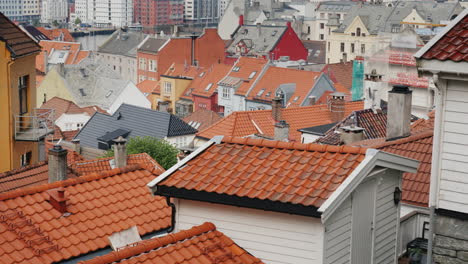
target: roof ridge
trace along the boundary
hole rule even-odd
[[[404,138],[396,139],[398,140],[386,141],[381,143],[377,143],[373,145],[370,145],[369,148],[380,148],[393,145],[397,145],[406,143],[410,142],[429,137],[433,136],[434,132],[434,128],[428,128],[417,132],[416,133]]]
[[[307,151],[326,152],[346,153],[355,154],[365,154],[367,149],[366,147],[357,147],[345,145],[341,146],[328,145],[324,145],[312,143],[305,144],[303,143],[294,142],[274,141],[265,139],[245,138],[229,136],[225,136],[222,140],[223,143],[234,144],[247,145],[252,146],[273,148],[282,149],[290,149]]]
[[[209,232],[216,231],[216,226],[210,222],[206,222],[198,226],[195,226],[189,229],[180,231],[176,233],[170,234],[163,237],[157,237],[142,241],[138,242],[136,246],[128,247],[124,249],[118,251],[114,251],[106,255],[96,257],[87,261],[83,261],[78,263],[85,264],[98,264],[111,263],[116,262],[123,259],[127,259],[137,255],[171,245],[189,239],[196,237]]]
[[[82,183],[96,180],[106,178],[112,176],[142,169],[145,169],[139,164],[135,164],[133,165],[129,165],[125,167],[121,168],[116,168],[111,170],[105,171],[98,173],[94,173],[62,181],[52,182],[54,183],[48,183],[36,186],[32,186],[10,191],[4,193],[0,193],[0,201],[6,200],[18,197],[32,194],[55,188],[62,187],[66,187]]]
[[[48,161],[43,161],[22,167],[8,171],[0,173],[0,178],[9,176],[23,172],[35,168],[48,164]]]

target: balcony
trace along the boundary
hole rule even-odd
[[[54,115],[55,111],[52,109],[33,109],[32,115],[19,115],[15,116],[15,141],[39,141],[49,134],[54,134]]]

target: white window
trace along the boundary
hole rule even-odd
[[[156,72],[156,61],[154,60],[149,60],[149,71],[154,72]]]
[[[78,130],[82,128],[83,128],[84,124],[85,123],[77,123],[77,128]]]
[[[166,94],[170,94],[171,92],[172,84],[169,82],[165,82],[164,88],[165,86],[165,92]]]
[[[254,71],[249,75],[248,79],[252,79],[255,75],[255,74],[258,72]]]
[[[222,90],[222,97],[228,99],[230,98],[230,94],[229,89],[228,87],[223,87]]]
[[[146,70],[146,59],[144,58],[140,58],[139,61],[139,69],[142,70]]]
[[[206,86],[205,91],[209,91],[213,84],[214,83],[210,83]]]
[[[240,67],[236,66],[234,67],[233,67],[232,71],[234,72],[238,72],[240,69]]]

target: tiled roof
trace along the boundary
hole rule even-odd
[[[152,93],[154,89],[155,89],[158,84],[158,81],[152,80],[145,80],[137,84],[137,88],[144,94],[148,94]]]
[[[234,32],[232,37],[232,41],[229,46],[226,47],[226,52],[234,55],[237,51],[237,46],[242,43],[246,46],[248,51],[245,53],[251,55],[262,54],[267,53],[274,49],[285,32],[286,32],[287,28],[286,26],[278,26],[262,25],[259,27],[256,25],[242,25]]]
[[[171,220],[171,211],[163,197],[153,196],[149,193],[145,184],[156,176],[151,171],[144,169],[137,165],[132,165],[121,169],[115,169],[97,174],[92,174],[73,179],[25,188],[0,194],[0,214],[3,220],[0,226],[0,241],[1,263],[55,263],[71,259],[78,256],[109,247],[108,237],[112,234],[129,228],[136,225],[141,236],[170,227]],[[65,193],[67,213],[63,214],[54,208],[49,201],[51,195],[60,187],[64,188]]]
[[[411,126],[411,133],[424,130],[429,129],[433,129],[434,125],[435,117],[435,110],[434,110],[428,113],[428,119],[421,118],[415,121]]]
[[[217,113],[210,110],[203,109],[199,109],[187,116],[188,117],[183,118],[184,121],[196,129],[200,131],[205,129],[207,128],[218,121],[222,119],[222,117],[218,114]]]
[[[41,50],[40,46],[23,31],[10,20],[2,13],[0,11],[0,41],[6,42],[6,46],[11,53],[11,57],[15,58],[34,53],[38,52]]]
[[[322,74],[320,72],[316,72],[293,69],[274,67],[273,66],[268,68],[252,90],[248,93],[247,99],[250,100],[265,102],[272,102],[272,100],[276,95],[277,90],[280,85],[285,85],[289,86],[294,85],[294,90],[291,94],[287,96],[290,99],[284,104],[288,107],[302,106],[304,102],[308,100],[308,96],[314,87],[316,79]]]
[[[343,85],[349,91],[350,91],[352,86],[353,70],[353,64],[352,62],[349,62],[345,63],[341,63],[327,64],[321,71],[328,75],[331,80],[335,83],[339,83]]]
[[[228,75],[228,77],[234,78],[238,79],[243,80],[239,88],[238,87],[235,94],[245,96],[251,86],[259,76],[262,70],[268,63],[268,61],[264,59],[256,58],[244,57],[240,57],[231,70]],[[248,77],[254,72],[256,72],[255,76],[251,79]],[[238,71],[232,71],[237,67],[239,67]]]
[[[164,187],[202,192],[221,194],[252,199],[267,200],[273,202],[287,203],[318,208],[340,185],[359,164],[364,159],[366,150],[365,148],[346,146],[341,147],[325,145],[293,143],[260,139],[225,137],[222,143],[213,145],[188,162],[181,168],[158,184],[158,191],[165,192]]]
[[[307,60],[309,63],[320,64],[325,64],[326,62],[326,41],[303,40],[302,40],[302,42],[307,50],[308,50],[308,56]]]
[[[107,114],[107,112],[97,106],[80,107],[71,101],[57,97],[53,97],[46,102],[40,107],[43,109],[54,109],[55,111],[54,116],[55,120],[59,118],[63,114],[80,114],[85,113],[91,116],[95,113],[98,112],[102,113]]]
[[[367,139],[381,138],[386,136],[387,120],[387,114],[381,111],[374,113],[373,109],[366,109],[355,111],[348,116],[342,121],[337,124],[332,128],[326,132],[324,136],[316,140],[315,142],[320,144],[337,145],[341,145],[340,134],[336,132],[342,127],[353,125],[359,127],[364,128],[364,138]]]
[[[429,84],[429,79],[426,77],[419,77],[417,73],[412,74],[410,73],[402,72],[398,72],[394,77],[390,78],[387,80],[389,84],[396,85],[404,85],[412,87],[421,88],[428,88]]]
[[[75,41],[68,29],[64,28],[52,29],[46,29],[42,27],[37,27],[38,30],[52,40],[56,40],[69,42],[73,42]]]
[[[465,16],[444,35],[431,47],[423,54],[422,59],[434,59],[444,61],[448,60],[456,62],[465,61],[463,62],[468,62],[468,17],[467,12],[463,12]]]
[[[161,76],[167,76],[179,78],[187,78],[192,79],[196,76],[203,71],[203,69],[195,66],[173,63],[166,72]]]
[[[187,89],[192,89],[191,94],[197,96],[209,97],[217,91],[217,83],[226,76],[232,67],[231,65],[219,64],[215,64],[209,69],[205,70],[204,74],[200,74],[194,78],[193,82],[191,83]]]
[[[108,157],[106,158],[101,158],[93,160],[85,160],[76,162],[70,165],[74,172],[78,175],[85,175],[93,173],[98,173],[102,171],[110,170],[114,168],[111,164],[113,164],[114,157]],[[142,153],[138,154],[131,154],[127,156],[127,165],[134,165],[138,164],[142,165],[146,168],[151,168],[159,174],[165,171],[160,164],[156,162],[153,158],[146,153]]]
[[[382,140],[383,142],[368,145],[368,147],[378,149],[420,161],[419,167],[416,173],[404,173],[402,183],[402,201],[409,204],[426,207],[428,206],[430,180],[433,139],[433,129],[426,129],[426,130],[414,133],[408,137],[392,141],[388,141]]]
[[[125,263],[156,264],[154,263],[169,264],[260,264],[264,262],[251,255],[232,240],[221,232],[217,230],[214,224],[208,222],[164,237],[150,239],[140,242],[135,246],[131,247],[86,261],[79,263],[86,264]]]
[[[197,136],[208,139],[218,135],[243,137],[255,134],[262,134],[270,137],[274,137],[274,126],[275,122],[272,116],[272,110],[258,110],[256,111],[244,111],[234,112],[206,129],[199,132]],[[327,105],[314,105],[310,106],[286,108],[282,109],[282,120],[285,120],[290,126],[289,132],[290,134],[289,139],[292,141],[300,141],[301,133],[297,130],[302,128],[327,124],[334,122]],[[345,115],[348,115],[354,111],[363,109],[363,101],[357,101],[355,102],[345,102]]]
[[[48,62],[52,64],[51,58],[54,58],[54,56],[59,57],[59,55],[55,55],[55,53],[62,52],[66,52],[66,57],[65,64],[70,65],[79,63],[90,55],[90,51],[81,50],[81,43],[54,41],[43,40],[38,43],[42,48],[41,54],[36,57],[36,69],[42,72],[46,72],[45,65],[45,61],[46,53],[47,51]]]

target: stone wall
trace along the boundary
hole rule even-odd
[[[445,216],[436,215],[434,228],[435,236],[433,248],[433,257],[434,263],[447,264],[455,264],[468,263],[468,221]]]

